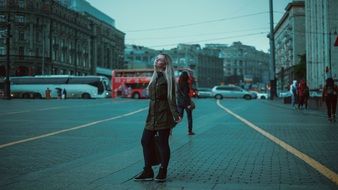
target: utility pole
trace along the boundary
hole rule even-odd
[[[10,100],[11,98],[10,81],[9,79],[10,75],[10,44],[11,30],[10,15],[10,11],[9,2],[7,2],[7,31],[6,44],[7,50],[6,55],[7,53],[6,71],[6,78],[4,82],[4,99]]]
[[[270,77],[270,99],[273,100],[276,94],[276,89],[277,91],[276,84],[276,79],[275,56],[275,51],[274,34],[274,28],[273,11],[273,0],[269,0],[269,4],[270,20],[270,32],[269,36],[270,42],[271,63],[272,69],[272,77]]]
[[[42,34],[43,32],[42,36],[43,35],[42,39],[43,37],[42,44],[42,50],[43,48],[42,55],[43,53],[42,58],[42,73],[40,74],[44,75],[45,73],[45,25],[42,25]]]

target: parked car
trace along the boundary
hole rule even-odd
[[[197,88],[197,97],[200,98],[208,98],[212,97],[212,93],[211,91],[212,89],[210,88]]]
[[[269,97],[268,93],[255,91],[248,91],[253,93],[256,94],[258,100],[259,99],[268,99]]]
[[[291,97],[291,92],[289,91],[285,91],[283,92],[279,92],[278,97],[283,98],[287,97]]]
[[[216,86],[212,88],[212,96],[216,98],[216,99],[229,98],[243,98],[247,100],[253,99],[258,97],[253,93],[249,92],[237,86],[227,85],[226,85],[224,86]]]

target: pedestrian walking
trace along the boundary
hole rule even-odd
[[[333,78],[328,78],[324,87],[322,96],[322,100],[326,102],[327,111],[328,119],[331,122],[335,122],[336,120],[336,112],[337,102],[338,86],[334,84],[334,82]]]
[[[185,110],[187,114],[188,124],[188,135],[192,135],[196,134],[192,131],[193,126],[191,125],[193,124],[192,113],[194,106],[192,105],[192,101],[190,96],[189,95],[190,90],[189,81],[189,77],[187,72],[183,71],[180,76],[178,81],[177,96],[178,111],[180,115],[181,118],[183,118],[184,114],[184,110]]]
[[[51,91],[48,87],[45,91],[45,95],[46,99],[50,99],[51,97]]]
[[[155,180],[159,182],[163,182],[166,181],[167,174],[167,170],[170,158],[169,136],[171,130],[181,119],[177,110],[176,104],[175,83],[174,72],[171,59],[167,54],[159,54],[154,61],[154,72],[148,86],[149,96],[150,99],[148,113],[144,130],[142,135],[141,142],[143,150],[144,162],[144,168],[142,172],[133,179],[136,181],[142,181],[153,180],[154,176],[154,173],[152,169],[152,162],[154,155],[153,149],[155,141],[154,135],[158,135],[158,140],[160,152],[161,162],[160,168]]]
[[[57,99],[61,99],[62,93],[62,89],[60,88],[56,88],[57,92]]]
[[[66,99],[67,97],[67,92],[65,88],[62,90],[62,99]]]
[[[302,109],[304,106],[306,110],[308,105],[309,92],[309,88],[306,83],[305,80],[301,80],[301,81],[298,87],[298,100],[299,98],[298,105],[298,109]]]
[[[297,100],[297,80],[293,80],[292,84],[290,86],[291,99],[291,103],[292,107],[296,109],[296,105],[295,107]]]

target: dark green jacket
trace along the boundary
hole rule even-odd
[[[176,124],[175,120],[177,120],[179,115],[176,108],[175,82],[173,80],[172,101],[167,98],[167,83],[163,74],[158,72],[158,76],[156,80],[150,84],[149,89],[149,98],[150,98],[148,114],[146,122],[145,128],[149,130],[160,130],[164,129],[173,128]]]

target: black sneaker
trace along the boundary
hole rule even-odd
[[[328,118],[328,121],[332,123],[333,122],[332,118]]]
[[[165,168],[160,167],[159,172],[155,179],[155,181],[160,182],[165,182],[166,181],[167,173],[167,169]]]
[[[189,134],[187,135],[195,135],[195,133],[191,131],[187,133]]]
[[[134,178],[134,181],[149,181],[153,180],[154,176],[154,173],[152,169],[151,168],[149,169],[144,169],[141,174],[140,174]]]

